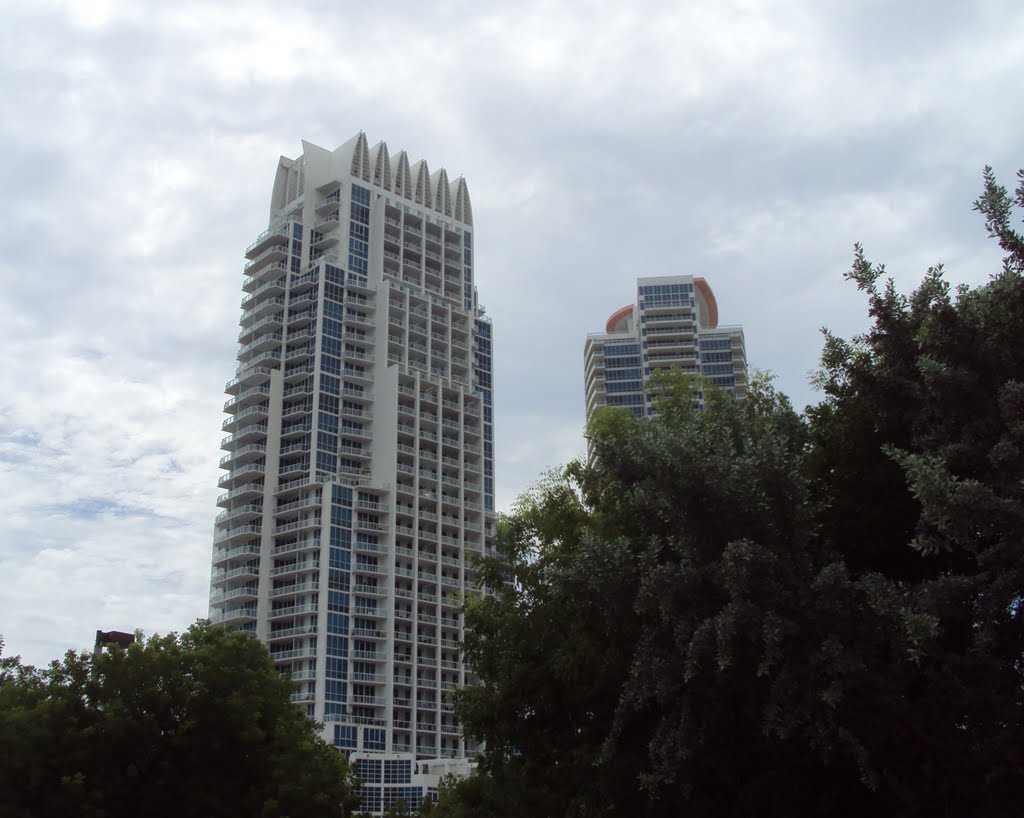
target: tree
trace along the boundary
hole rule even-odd
[[[460,696],[459,712],[468,733],[487,742],[480,780],[466,781],[440,800],[436,814],[592,816],[637,811],[647,815],[1003,815],[1014,811],[1024,784],[1022,713],[1024,709],[1024,496],[1024,241],[1008,226],[1013,202],[986,168],[984,194],[975,205],[1007,254],[1003,270],[984,286],[952,293],[935,267],[910,297],[901,296],[858,247],[850,277],[867,296],[872,329],[849,342],[827,335],[819,381],[825,400],[799,417],[764,377],[756,379],[745,402],[705,389],[706,409],[695,407],[690,384],[655,383],[662,393],[658,416],[650,421],[612,410],[596,414],[588,428],[593,458],[571,464],[523,498],[499,526],[500,555],[481,567],[495,595],[468,604],[466,656],[483,681]],[[1015,200],[1024,207],[1024,173]]]
[[[0,815],[74,815],[98,818],[126,816],[346,816],[353,810],[352,779],[344,758],[318,736],[318,729],[290,701],[291,682],[278,676],[264,647],[251,635],[223,630],[201,622],[179,635],[156,636],[125,649],[115,648],[99,656],[72,651],[43,671],[8,661],[0,675]]]

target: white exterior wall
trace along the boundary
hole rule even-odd
[[[247,251],[238,369],[227,390],[221,508],[215,527],[210,616],[214,622],[253,632],[267,644],[278,668],[293,675],[296,703],[325,725],[325,737],[358,759],[409,759],[416,767],[465,770],[475,748],[464,740],[453,714],[450,692],[474,680],[457,651],[464,634],[460,605],[462,594],[481,593],[466,555],[488,551],[494,521],[489,321],[478,304],[473,276],[472,211],[464,179],[449,182],[443,169],[430,174],[425,161],[411,165],[403,151],[392,160],[383,142],[371,149],[362,133],[333,152],[304,142],[302,158],[281,158],[273,189],[269,228]],[[362,190],[369,193],[367,225],[362,224]],[[411,786],[430,786],[431,774],[419,773]],[[367,797],[388,801],[387,785]]]

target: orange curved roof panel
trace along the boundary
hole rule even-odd
[[[618,310],[610,316],[606,324],[606,332],[610,333],[617,332],[616,328],[618,324],[632,315],[633,309],[633,305],[628,305]]]
[[[694,280],[694,286],[701,294],[707,306],[708,310],[709,323],[707,328],[711,329],[717,327],[718,323],[718,313],[717,302],[709,284],[703,277],[696,277]]]

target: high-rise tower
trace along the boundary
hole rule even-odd
[[[462,736],[447,693],[473,680],[459,653],[462,597],[479,592],[468,556],[488,551],[493,520],[492,332],[474,285],[473,219],[467,184],[400,152],[392,157],[383,141],[371,148],[362,132],[333,152],[305,142],[299,159],[281,158],[273,187],[269,227],[247,248],[236,377],[228,382],[219,515],[215,527],[210,613],[212,621],[254,633],[267,644],[277,667],[295,681],[294,701],[312,718],[324,723],[327,740],[354,756],[364,783],[363,809],[376,811],[400,798],[414,805],[438,773],[457,766],[475,750]]]
[[[743,331],[741,326],[719,326],[717,301],[706,279],[691,276],[638,278],[636,302],[613,313],[606,323],[606,332],[588,334],[584,351],[586,403],[587,416],[601,406],[622,406],[641,416],[653,414],[651,396],[644,390],[644,379],[655,371],[672,370],[701,375],[716,386],[730,390],[742,398],[747,388],[747,366]]]

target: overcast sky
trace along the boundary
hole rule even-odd
[[[302,138],[332,149],[358,132],[468,180],[474,207],[478,288],[495,326],[497,500],[502,509],[543,472],[583,451],[583,338],[633,298],[637,276],[689,274],[706,276],[717,296],[722,322],[744,325],[750,364],[773,372],[799,408],[816,399],[807,381],[820,352],[822,325],[847,336],[865,327],[864,299],[843,278],[856,240],[908,290],[931,264],[943,261],[953,282],[980,283],[999,268],[999,255],[971,207],[986,163],[1010,186],[1024,161],[1024,5],[1006,2],[573,2],[545,3],[141,2],[35,0],[5,5],[0,55],[0,170],[6,204],[0,226],[0,316],[0,628],[10,653],[37,664],[91,644],[95,628],[167,632],[206,614],[224,384],[233,374],[244,248],[265,228],[278,155],[297,156]]]

